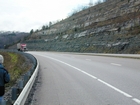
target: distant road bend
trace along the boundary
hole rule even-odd
[[[111,57],[96,56],[86,55],[70,54],[66,53],[46,52],[27,52],[32,54],[38,59],[40,63],[39,82],[37,86],[37,88],[34,94],[32,105],[140,105],[140,60],[138,59],[119,58]]]

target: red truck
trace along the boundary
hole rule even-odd
[[[27,51],[27,47],[26,44],[24,44],[18,43],[17,46],[17,50],[20,51],[24,51],[22,52]]]

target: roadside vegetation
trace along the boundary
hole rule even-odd
[[[19,54],[12,52],[1,52],[0,50],[0,54],[3,55],[4,59],[4,64],[3,64],[5,68],[6,69],[7,69],[10,75],[10,80],[11,78],[10,83],[7,84],[6,87],[10,87],[14,85],[20,76],[27,72],[32,66],[28,61],[28,59],[23,56],[20,54]]]

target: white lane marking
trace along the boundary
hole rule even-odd
[[[91,59],[86,59],[87,61],[91,61]]]
[[[96,79],[98,78],[84,71],[80,70],[79,71],[85,74],[94,79]]]
[[[117,66],[123,66],[121,64],[113,63],[110,64]]]
[[[139,104],[140,104],[140,100],[135,98],[132,99],[132,100]]]
[[[66,65],[71,67],[85,74],[94,79],[95,79],[109,87],[122,94],[127,97],[132,98],[132,100],[137,103],[140,104],[140,100],[136,98],[133,98],[134,97],[121,90],[117,88],[102,80],[84,71],[76,67],[62,61],[48,56],[38,54],[34,54],[37,55],[49,58],[50,59],[54,60]]]
[[[115,87],[107,83],[102,80],[99,79],[97,80],[111,88],[124,95],[127,97],[132,97],[132,96],[126,93]]]

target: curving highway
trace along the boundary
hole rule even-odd
[[[138,59],[122,58],[108,57],[98,56],[86,55],[82,55],[70,53],[43,52],[28,52],[34,55],[38,60],[40,62],[39,77],[37,88],[34,94],[32,105],[140,105],[140,60]]]

